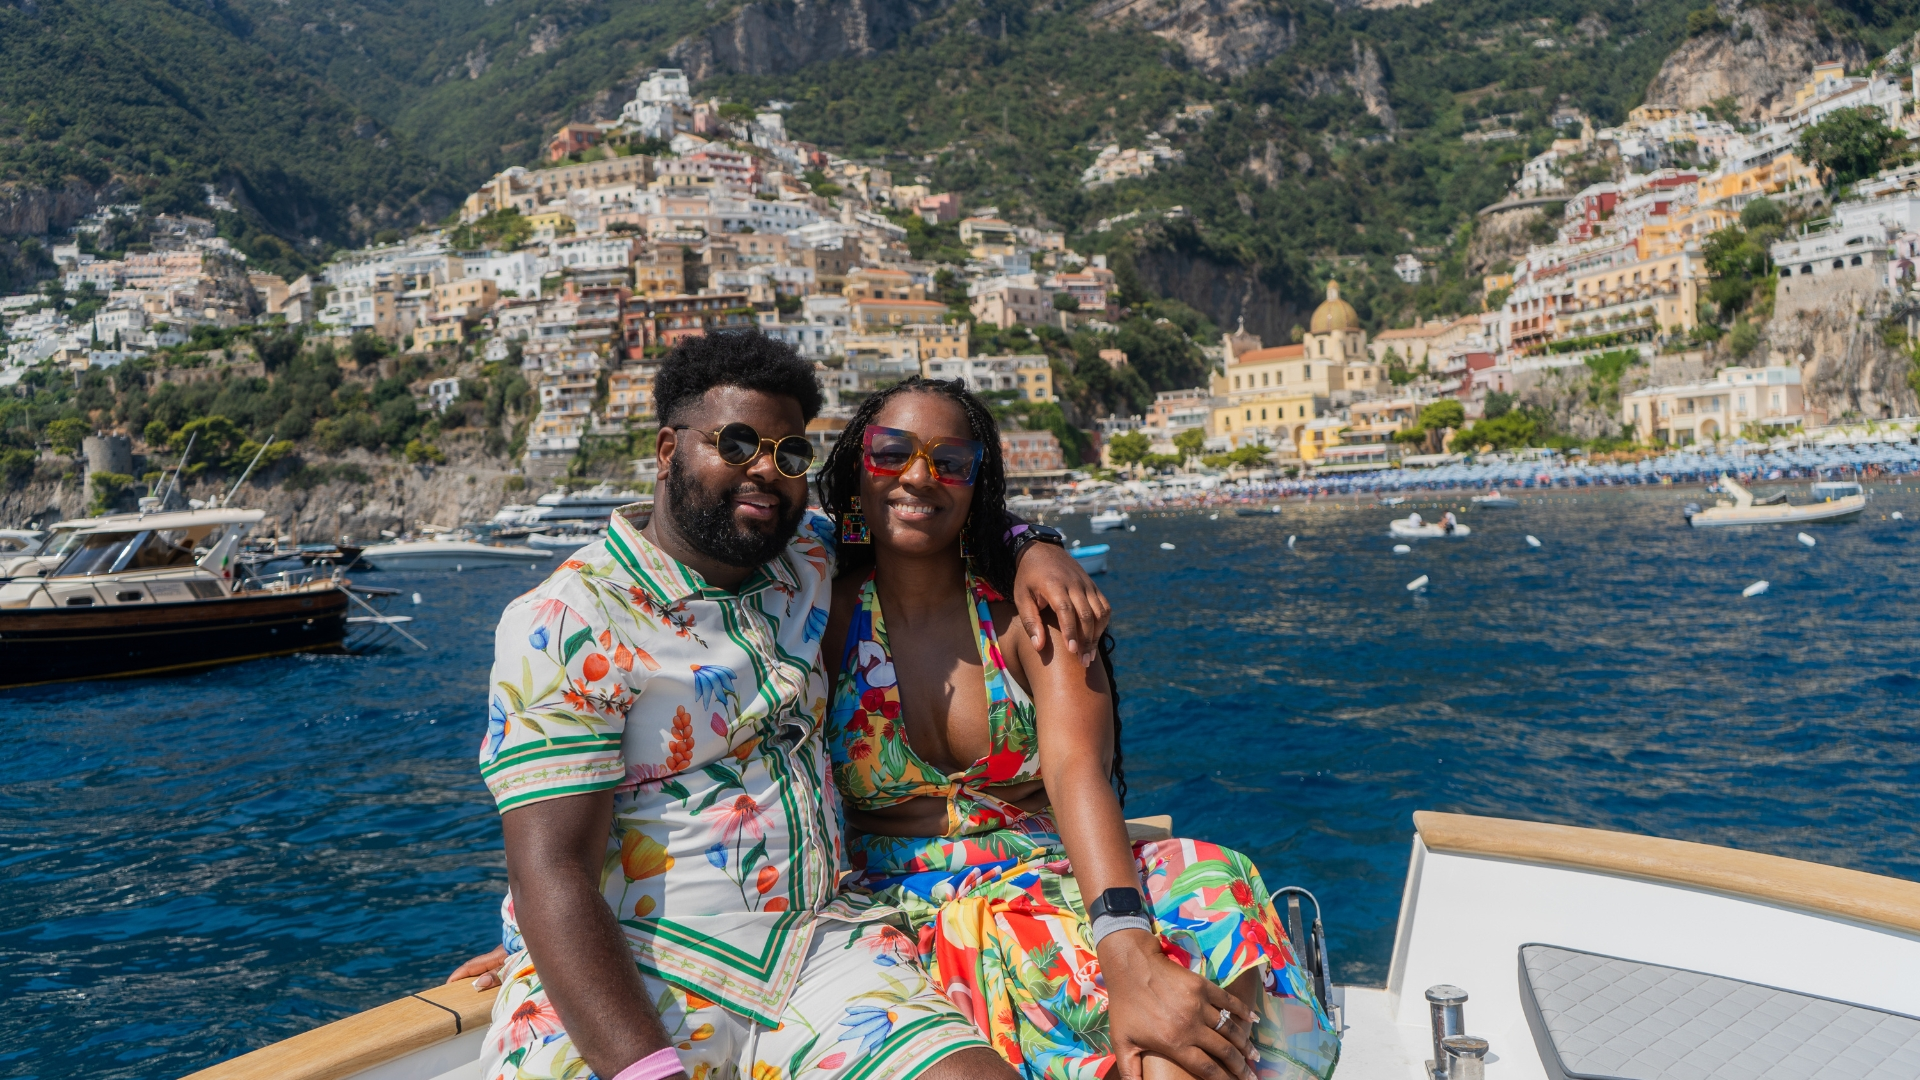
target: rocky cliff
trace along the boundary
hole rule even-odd
[[[0,184],[0,236],[39,236],[56,229],[66,229],[93,210],[100,200],[95,190],[85,185],[70,184],[56,192],[42,187],[8,182]]]
[[[778,0],[766,3],[749,3],[705,32],[684,39],[671,48],[668,58],[696,81],[723,74],[766,75],[788,73],[812,63],[852,57],[866,57],[895,46],[920,22],[944,6],[942,0]]]
[[[1132,22],[1179,47],[1197,67],[1215,77],[1236,77],[1258,67],[1293,45],[1297,26],[1292,12],[1260,0],[1100,0],[1087,13],[1092,24],[1105,28]]]
[[[1737,0],[1718,0],[1722,27],[1691,37],[1669,55],[1647,88],[1645,101],[1701,110],[1731,97],[1742,120],[1758,120],[1789,104],[1815,64],[1838,60],[1852,68],[1865,63],[1867,54],[1859,44],[1830,37],[1815,19],[1784,14],[1787,9],[1740,7]]]
[[[1135,254],[1134,265],[1143,286],[1157,295],[1182,301],[1207,316],[1217,326],[1229,329],[1244,323],[1244,330],[1271,344],[1288,343],[1293,325],[1305,322],[1305,315],[1288,293],[1263,280],[1255,268],[1219,263],[1208,258],[1169,247],[1156,247]]]

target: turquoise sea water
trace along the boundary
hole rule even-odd
[[[1172,813],[1178,832],[1234,845],[1254,857],[1271,885],[1303,884],[1322,897],[1340,981],[1383,981],[1416,808],[1515,816],[1727,844],[1920,880],[1920,845],[1910,809],[1920,789],[1920,753],[1909,722],[1920,699],[1920,525],[1884,515],[1920,516],[1920,499],[1889,486],[1861,522],[1810,529],[1811,550],[1789,530],[1693,532],[1678,514],[1699,489],[1530,494],[1521,509],[1462,513],[1476,534],[1394,555],[1385,522],[1409,509],[1292,501],[1280,518],[1136,517],[1137,532],[1110,535],[1113,571],[1100,580],[1116,603],[1131,814]],[[504,875],[497,823],[475,770],[492,618],[537,573],[368,575],[423,595],[416,626],[433,651],[264,661],[187,677],[0,692],[8,749],[0,773],[0,1076],[170,1078],[418,988],[493,942]],[[1765,578],[1768,594],[1743,600],[1741,589]],[[1067,519],[1068,533],[1091,540],[1082,519]]]

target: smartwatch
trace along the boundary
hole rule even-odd
[[[1034,542],[1048,543],[1065,549],[1066,543],[1065,535],[1058,529],[1050,526],[1031,524],[1021,524],[1009,531],[1009,539],[1015,560]]]
[[[1144,916],[1145,908],[1143,899],[1139,891],[1133,888],[1120,887],[1106,890],[1086,906],[1089,924],[1107,916]]]

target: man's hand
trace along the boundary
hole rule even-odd
[[[473,989],[478,990],[492,989],[501,985],[501,976],[508,953],[504,945],[499,945],[487,954],[471,958],[453,971],[444,982],[449,984],[464,978],[474,977]]]
[[[1244,1001],[1165,957],[1156,938],[1142,930],[1121,930],[1102,940],[1099,953],[1109,997],[1110,1040],[1122,1080],[1141,1080],[1143,1057],[1149,1054],[1166,1059],[1197,1080],[1252,1080],[1251,1047],[1252,1011]],[[1224,1027],[1218,1026],[1222,1009],[1229,1014]]]
[[[1053,543],[1030,543],[1019,558],[1012,600],[1037,650],[1046,649],[1047,625],[1042,611],[1051,610],[1068,651],[1078,655],[1084,665],[1090,665],[1097,655],[1099,638],[1104,634],[1111,614],[1110,604],[1076,559]]]

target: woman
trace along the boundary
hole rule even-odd
[[[1337,1039],[1298,966],[1257,872],[1243,855],[1196,840],[1130,842],[1113,780],[1119,780],[1118,720],[1107,652],[1091,668],[1071,654],[1035,648],[1028,634],[1007,632],[1016,614],[1005,600],[1013,569],[999,537],[1007,527],[999,434],[989,411],[960,384],[914,379],[866,399],[828,458],[820,478],[823,505],[839,526],[839,577],[822,651],[834,689],[825,730],[845,810],[853,872],[843,890],[849,907],[892,907],[905,917],[934,982],[976,1019],[998,1050],[1029,1077],[1327,1076],[1337,1056]]]

